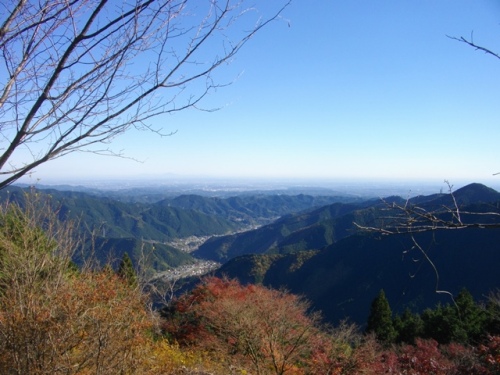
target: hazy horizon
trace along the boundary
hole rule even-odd
[[[167,188],[171,190],[188,191],[193,191],[197,190],[209,192],[221,191],[238,193],[256,191],[289,191],[293,193],[297,191],[317,189],[318,195],[325,192],[369,196],[378,196],[399,195],[406,196],[425,195],[449,191],[448,184],[452,187],[453,191],[472,183],[481,183],[500,192],[500,178],[496,177],[485,181],[470,180],[418,179],[340,179],[288,178],[251,178],[229,177],[190,176],[171,174],[166,174],[162,176],[138,176],[134,178],[129,176],[104,178],[106,177],[63,178],[35,179],[31,177],[26,177],[15,183],[22,186],[26,185],[59,188],[71,187],[75,188],[80,187],[101,190],[119,190],[148,188],[155,189]]]

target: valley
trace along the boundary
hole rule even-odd
[[[166,197],[159,194],[157,200],[142,199],[140,193],[115,199],[102,192],[98,194],[77,191],[37,190],[38,198],[48,199],[61,220],[75,220],[86,225],[79,227],[79,234],[89,230],[93,233],[92,249],[74,259],[77,264],[84,263],[89,255],[102,264],[109,262],[115,267],[126,252],[136,265],[141,263],[155,279],[178,280],[212,274],[238,279],[242,283],[254,283],[278,289],[283,288],[306,297],[314,308],[321,311],[325,320],[335,324],[345,319],[363,325],[366,321],[371,300],[383,289],[397,314],[408,308],[417,313],[437,303],[446,303],[465,286],[478,301],[500,286],[500,277],[496,271],[500,258],[497,248],[500,238],[500,230],[495,225],[499,211],[500,193],[481,184],[470,184],[453,192],[405,197],[394,195],[383,198],[348,195],[293,195],[257,192],[209,195],[183,194]],[[437,221],[452,221],[455,228],[466,228],[460,231],[435,228],[418,233],[383,235],[384,231],[402,228],[410,222],[417,228],[427,225],[426,217],[435,217]],[[23,202],[30,194],[20,188],[12,187],[0,192],[2,200]],[[414,207],[427,215],[406,217],[403,207]],[[453,209],[463,212],[459,223],[452,214]],[[380,228],[380,230],[367,230],[362,228]]]
[[[211,273],[220,268],[221,264],[212,261],[208,261],[198,260],[192,264],[184,265],[167,270],[158,272],[149,280],[154,281],[160,279],[164,279],[170,282],[179,280],[187,278],[200,277]]]
[[[165,242],[165,246],[166,245],[176,248],[187,253],[191,253],[196,251],[207,241],[214,238],[226,236],[234,235],[258,229],[265,224],[254,224],[252,225],[246,226],[234,231],[233,232],[219,235],[205,236],[190,236],[183,238],[176,238],[169,241]],[[260,220],[259,221],[269,222],[273,222],[275,218],[274,219]]]

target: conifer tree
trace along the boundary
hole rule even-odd
[[[424,338],[436,340],[439,344],[448,344],[451,342],[463,342],[465,339],[464,332],[461,330],[457,320],[456,306],[444,305],[439,304],[433,309],[429,308],[423,311],[421,316],[424,323]]]
[[[486,328],[487,322],[487,314],[485,310],[475,302],[473,297],[469,291],[464,287],[457,296],[456,301],[456,306],[458,310],[458,320],[465,334],[466,339],[469,343],[477,341],[480,339]]]
[[[423,334],[424,324],[419,314],[413,313],[410,309],[406,309],[401,316],[396,316],[393,321],[393,325],[397,333],[397,342],[401,343],[402,342],[409,344],[415,344],[417,338],[422,337]]]
[[[465,344],[477,342],[485,333],[487,329],[488,319],[487,312],[480,305],[476,304],[471,294],[465,288],[456,296],[454,304],[448,304],[445,306],[438,305],[434,310],[427,309],[423,312],[422,317],[424,324],[424,337],[433,339],[442,344],[447,344],[451,342]]]
[[[377,339],[384,344],[390,344],[396,339],[397,333],[393,325],[391,308],[383,290],[380,290],[378,296],[373,300],[367,324],[366,333],[374,333]]]
[[[117,272],[118,276],[125,280],[129,285],[133,287],[137,286],[137,275],[133,265],[132,261],[127,252],[126,251],[123,255],[119,265],[118,271]]]

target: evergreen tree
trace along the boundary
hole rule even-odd
[[[119,267],[117,273],[120,277],[127,281],[128,284],[133,287],[137,286],[137,275],[134,268],[132,261],[127,252],[125,252],[120,262]]]
[[[465,339],[465,335],[461,328],[457,319],[456,306],[451,307],[449,304],[445,306],[438,304],[435,309],[426,309],[422,314],[422,319],[424,323],[424,338],[433,339],[442,344],[448,344],[452,342],[463,342]]]
[[[422,319],[419,314],[412,313],[410,309],[406,309],[401,316],[396,316],[393,321],[394,327],[398,334],[397,338],[397,342],[401,343],[402,342],[409,344],[415,344],[416,338],[422,337],[423,333],[424,325]]]
[[[372,303],[370,313],[367,324],[366,333],[374,333],[377,339],[384,344],[390,344],[396,339],[397,333],[394,327],[392,319],[392,312],[388,301],[383,290],[382,289]]]
[[[485,309],[486,318],[485,319],[485,333],[492,336],[500,336],[500,293],[496,293],[491,295]]]
[[[457,319],[465,335],[466,342],[470,343],[478,341],[484,333],[487,327],[487,320],[488,316],[486,311],[474,301],[473,297],[467,289],[463,288],[458,295],[456,299]]]
[[[424,324],[424,337],[433,339],[437,341],[441,344],[447,344],[452,342],[465,344],[477,342],[485,333],[488,327],[488,314],[482,307],[476,304],[471,294],[464,288],[457,296],[454,304],[448,304],[445,306],[438,305],[434,310],[428,309],[423,312],[422,317]]]

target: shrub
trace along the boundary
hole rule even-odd
[[[225,353],[230,362],[238,361],[244,365],[249,363],[257,374],[273,373],[280,374],[287,372],[299,371],[299,367],[304,367],[310,359],[315,340],[320,336],[318,325],[320,317],[316,314],[306,314],[309,306],[303,299],[286,292],[253,285],[243,286],[235,280],[208,278],[190,293],[177,300],[166,314],[165,331],[184,345],[192,345],[213,353]]]
[[[112,374],[135,371],[140,367],[141,346],[148,338],[147,333],[153,326],[154,321],[146,306],[145,297],[136,289],[111,272],[86,270],[77,273],[71,265],[71,255],[75,248],[71,224],[62,225],[55,220],[54,212],[33,199],[22,209],[13,203],[8,205],[0,211],[0,374],[82,374],[89,373]]]

